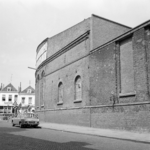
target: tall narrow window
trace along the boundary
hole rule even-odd
[[[15,95],[14,97],[14,101],[17,102],[18,96],[19,95]]]
[[[22,97],[22,104],[26,103],[25,102],[25,97]]]
[[[120,44],[120,66],[121,72],[120,70],[121,78],[121,91],[119,92],[123,93],[127,93],[134,92],[134,76],[133,59],[133,51],[132,42],[132,38],[130,38],[123,40]]]
[[[61,81],[58,86],[58,100],[59,102],[63,102],[63,83]]]
[[[12,101],[12,95],[9,95],[8,101]]]
[[[82,86],[81,77],[79,76],[78,75],[75,79],[75,100],[81,100],[82,98]]]
[[[29,99],[28,104],[32,104],[32,97],[29,97]]]
[[[5,101],[6,100],[6,96],[4,95],[2,95],[2,101]]]

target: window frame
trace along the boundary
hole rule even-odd
[[[63,82],[61,80],[58,85],[58,103],[56,104],[61,105],[63,104],[64,93]],[[60,100],[60,96],[61,94],[62,98]]]
[[[75,77],[75,80],[74,80],[74,102],[82,102],[82,97],[83,95],[82,95],[82,91],[83,91],[82,89],[84,88],[82,88],[82,79],[80,75],[78,75]],[[80,85],[80,90],[78,91],[77,86],[79,86]],[[80,97],[78,98],[78,94],[76,94],[80,92],[79,96],[80,95]],[[80,79],[80,82],[78,83],[78,81]],[[78,91],[78,92],[77,91]]]
[[[32,104],[32,97],[29,97],[28,100],[28,104]]]
[[[10,91],[11,91],[11,87],[7,87],[7,92]]]
[[[2,97],[2,101],[6,101],[6,95],[3,94]],[[3,98],[4,98],[4,99],[3,100]]]
[[[12,100],[12,95],[8,95],[8,101],[11,102]]]
[[[24,104],[25,104],[25,97],[22,97],[21,99],[21,103]]]

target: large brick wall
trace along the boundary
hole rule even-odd
[[[146,52],[145,50],[146,54],[146,63],[147,61],[146,65],[146,69],[148,73],[147,76],[147,81],[148,91],[148,95],[150,95],[150,41],[149,43],[150,39],[150,28],[147,28],[145,31],[145,41],[146,39],[145,44]]]
[[[141,29],[135,32],[133,36],[134,42],[133,40],[134,57],[134,63],[135,79],[136,96],[137,95],[136,101],[143,101],[148,100],[148,96],[147,94],[148,90],[147,81],[147,75],[148,73],[146,69],[146,55],[145,38],[145,32],[144,28],[141,28]]]
[[[91,125],[92,127],[129,130],[142,131],[150,131],[150,113],[149,76],[149,64],[146,62],[149,62],[149,35],[147,30],[146,33],[144,28],[142,28],[134,32],[132,39],[132,43],[133,47],[132,51],[133,67],[133,72],[134,76],[132,80],[134,80],[134,85],[135,93],[126,93],[122,94],[121,91],[122,84],[122,80],[126,80],[121,78],[121,73],[126,74],[126,78],[131,73],[130,70],[123,70],[127,72],[121,71],[121,62],[120,58],[126,57],[125,53],[122,53],[122,55],[125,55],[120,57],[120,42],[126,41],[130,37],[128,36],[120,40],[105,46],[92,53],[90,57],[90,88],[91,104],[94,105],[100,104],[100,106],[96,108],[91,107]],[[110,94],[112,90],[116,90],[115,94],[118,99],[117,103],[113,105],[114,104],[110,101]],[[129,85],[125,85],[127,89],[134,88]],[[132,65],[129,60],[129,63],[125,63],[124,65]]]
[[[150,105],[142,104],[144,105],[139,105],[121,106],[110,107],[96,108],[92,108],[91,112],[91,116],[92,120],[91,121],[92,127],[110,129],[128,130],[132,130],[140,132],[145,131],[150,131]]]
[[[128,35],[109,42],[107,41],[128,30],[129,28],[121,26],[105,20],[99,20],[96,16],[91,19],[88,19],[65,31],[53,37],[48,39],[48,52],[47,58],[53,57],[49,62],[44,64],[36,73],[36,75],[41,75],[44,70],[45,73],[44,80],[42,79],[36,83],[36,105],[42,105],[44,102],[44,107],[38,110],[39,116],[42,121],[66,124],[71,124],[75,125],[88,126],[100,128],[107,128],[131,130],[150,130],[150,121],[149,117],[150,107],[149,99],[150,87],[150,46],[149,42],[150,38],[150,33],[149,29],[141,28]],[[74,88],[75,78],[79,75],[81,76],[82,84],[82,100],[77,102],[74,99],[75,87]],[[58,86],[61,81],[63,84],[63,103],[58,103]],[[132,49],[130,44],[121,49],[120,46],[124,41],[130,37],[132,38]],[[132,86],[123,82],[129,77],[133,82]],[[127,89],[132,87],[132,92],[126,93],[126,91],[122,92],[123,85]],[[86,39],[77,41],[75,40],[80,37],[87,32]],[[71,44],[75,42],[75,44],[70,46],[66,51],[61,51],[67,44]],[[42,92],[41,87],[41,82],[44,82],[44,95],[41,99]],[[129,46],[132,51],[131,55],[124,52]],[[126,57],[130,56],[131,58],[129,62]],[[108,42],[106,45],[100,45],[106,42]],[[125,76],[121,76],[121,74],[125,74]],[[93,50],[92,49],[98,47],[98,48]],[[129,68],[129,71],[125,68]],[[114,98],[112,101],[112,95]],[[90,30],[90,32],[86,31]],[[131,73],[132,70],[132,77]]]
[[[91,54],[89,59],[90,65],[90,95],[91,105],[100,105],[109,104],[110,100],[111,92],[114,91],[112,92],[116,93],[116,89],[115,66],[115,57],[114,53],[115,49],[115,44],[113,43],[108,46],[101,49]]]
[[[67,45],[77,38],[83,34],[87,31],[90,30],[90,18],[88,18],[81,22],[62,32],[48,39],[48,45],[47,58],[54,54]]]
[[[86,126],[90,126],[90,114],[89,116],[90,112],[89,109],[74,109],[70,110],[68,109],[64,109],[66,110],[62,110],[46,111],[45,113],[45,117],[41,117],[46,119],[43,121],[56,123],[63,124],[70,124],[77,125]]]
[[[92,33],[91,38],[92,38],[91,45],[91,50],[96,48],[100,46],[101,45],[102,45],[118,36],[126,32],[132,28],[130,28],[128,27],[117,23],[100,17],[95,15],[92,15],[91,20],[92,24],[91,35]]]

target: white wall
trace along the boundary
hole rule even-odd
[[[15,92],[11,93],[6,92],[8,93],[0,93],[0,106],[8,106],[9,104],[11,107],[14,102],[15,96],[16,94],[18,97],[18,93],[17,92],[13,93]],[[11,96],[12,94],[12,101],[9,101],[8,99],[10,94]],[[5,101],[2,101],[2,95],[5,95]],[[17,101],[17,103],[18,103],[18,102]]]
[[[21,105],[24,106],[29,105],[29,96],[30,97],[32,98],[32,104],[30,104],[31,105],[35,106],[35,95],[25,95],[21,94],[20,96],[19,94],[19,101],[18,99],[19,104],[22,103],[22,99],[24,96],[25,100],[25,103]]]

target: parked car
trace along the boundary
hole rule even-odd
[[[19,114],[15,117],[12,117],[11,124],[12,122],[12,126],[19,125],[21,128],[29,126],[32,127],[37,127],[39,124],[39,120],[37,114],[31,113],[27,113],[23,114]]]

